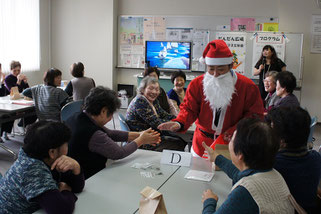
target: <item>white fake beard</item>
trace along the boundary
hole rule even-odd
[[[226,73],[226,74],[215,77],[206,72],[204,76],[203,83],[204,89],[203,89],[205,97],[205,101],[209,102],[210,105],[213,111],[213,113],[215,109],[227,107],[231,102],[233,93],[235,92],[235,87],[233,79],[231,72]]]

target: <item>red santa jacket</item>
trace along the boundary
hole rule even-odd
[[[172,121],[178,121],[184,125],[182,132],[185,132],[196,119],[196,125],[197,127],[194,133],[193,142],[193,150],[200,156],[202,156],[204,152],[202,145],[203,140],[209,147],[213,143],[212,139],[205,136],[206,135],[199,130],[200,129],[212,134],[216,134],[212,127],[213,113],[209,103],[205,101],[205,96],[203,90],[203,81],[204,75],[202,75],[192,80],[187,89],[184,101],[180,106],[180,111],[177,118]],[[232,96],[232,100],[226,111],[222,129],[222,133],[227,131],[230,135],[235,131],[236,125],[242,118],[256,116],[263,119],[264,108],[258,88],[253,82],[253,81],[240,74],[237,73],[237,80],[235,86],[236,91]]]

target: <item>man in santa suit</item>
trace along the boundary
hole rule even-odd
[[[159,125],[159,130],[166,130],[184,132],[195,122],[196,128],[193,138],[191,153],[195,156],[203,157],[204,149],[201,142],[205,142],[209,146],[219,142],[221,143],[228,144],[231,137],[236,128],[238,121],[245,117],[258,117],[263,119],[263,114],[264,110],[262,100],[258,88],[251,80],[244,76],[231,70],[233,63],[233,56],[229,48],[223,40],[214,40],[208,44],[203,53],[203,59],[207,66],[207,72],[191,81],[187,89],[184,101],[180,106],[180,111],[176,119]]]

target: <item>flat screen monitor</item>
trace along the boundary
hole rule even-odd
[[[191,42],[169,41],[146,41],[145,52],[145,61],[149,67],[157,67],[160,69],[170,70],[172,69],[179,70],[177,69],[186,70],[191,70],[191,46],[192,46]]]

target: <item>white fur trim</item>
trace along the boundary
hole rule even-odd
[[[197,157],[201,158],[201,156],[199,156],[194,150],[192,145],[191,149],[191,153],[193,157]]]
[[[203,56],[199,58],[199,62],[202,64],[205,64],[205,60]]]
[[[233,61],[233,57],[221,58],[212,58],[206,57],[205,59],[206,65],[227,65],[232,63]]]

